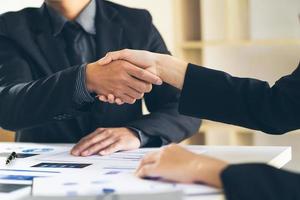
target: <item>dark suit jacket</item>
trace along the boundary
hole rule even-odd
[[[272,134],[281,134],[293,130],[300,129],[300,65],[293,73],[278,80],[272,88],[267,82],[251,79],[233,77],[226,73],[193,65],[189,65],[186,75],[180,103],[180,112],[187,115],[241,126],[263,131]],[[281,170],[262,164],[246,164],[244,165],[233,165],[224,170],[222,174],[222,179],[227,199],[232,200],[285,200],[300,199],[300,175],[293,173]]]
[[[73,100],[75,81],[80,66],[70,66],[65,52],[59,40],[53,36],[49,19],[42,8],[28,8],[18,12],[6,13],[0,17],[0,126],[6,129],[17,131],[17,140],[25,142],[76,142],[99,127],[132,127],[138,129],[152,137],[152,146],[156,146],[170,142],[177,142],[192,135],[199,127],[199,120],[179,115],[178,108],[179,91],[169,85],[155,86],[150,94],[146,94],[145,99],[148,108],[152,114],[144,116],[142,115],[141,100],[133,105],[116,106],[98,102],[81,106],[76,104]],[[168,53],[165,43],[157,30],[152,23],[151,17],[148,11],[129,8],[101,0],[97,0],[96,33],[97,53],[99,59],[108,52],[125,48],[140,49],[164,53]]]

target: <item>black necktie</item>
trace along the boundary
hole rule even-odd
[[[71,22],[67,22],[64,27],[64,28],[63,32],[66,43],[66,53],[69,59],[69,61],[72,66],[91,62],[93,59],[93,52],[89,39],[90,36],[86,33],[84,31],[78,24]]]

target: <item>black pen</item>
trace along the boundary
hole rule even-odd
[[[6,165],[10,164],[12,161],[13,160],[17,158],[17,156],[16,152],[12,152],[9,156],[6,161]]]

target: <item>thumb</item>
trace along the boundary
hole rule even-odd
[[[106,54],[106,56],[97,61],[97,64],[102,65],[106,65],[112,62],[113,60],[111,56],[108,55],[110,54]]]
[[[122,50],[110,52],[107,53],[105,57],[104,57],[98,61],[98,64],[103,65],[109,64],[111,62],[115,60],[127,60],[126,57],[126,52],[130,51],[128,49],[124,49]]]

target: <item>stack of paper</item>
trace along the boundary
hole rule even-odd
[[[100,156],[98,155],[86,157],[77,157],[70,155],[70,150],[73,145],[53,145],[26,143],[1,143],[0,148],[0,184],[12,184],[16,185],[15,189],[11,191],[4,191],[7,198],[1,198],[1,186],[0,189],[0,199],[7,199],[14,194],[29,194],[30,190],[29,186],[33,183],[32,192],[33,196],[54,197],[58,196],[63,197],[100,196],[115,195],[122,198],[134,195],[138,199],[147,195],[152,197],[157,196],[161,197],[164,195],[171,197],[175,194],[179,194],[192,195],[216,193],[220,191],[207,186],[194,184],[178,184],[174,183],[140,179],[134,176],[133,173],[144,155],[150,152],[157,151],[158,149],[149,148],[123,152],[119,152],[108,156]],[[16,152],[19,156],[9,165],[5,165],[5,160],[12,152]],[[205,150],[201,147],[188,147],[193,151],[197,153],[203,153]]]

